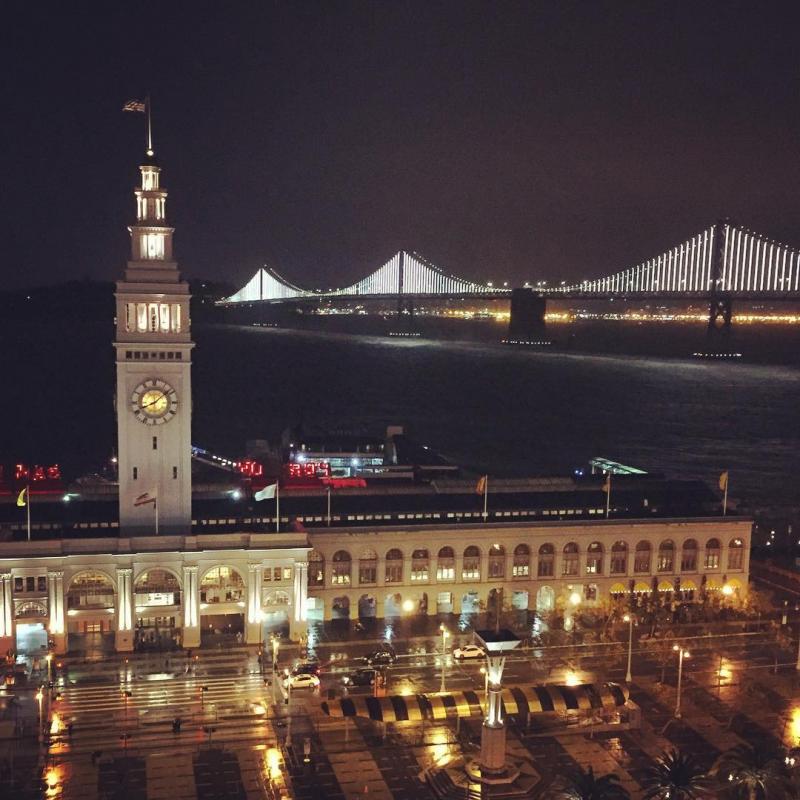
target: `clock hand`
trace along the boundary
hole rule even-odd
[[[164,395],[162,394],[149,402],[142,405],[142,408],[147,408],[160,402]]]

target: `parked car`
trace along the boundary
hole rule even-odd
[[[362,668],[342,677],[342,683],[348,686],[370,686],[374,685],[376,677],[376,670],[367,668]]]
[[[470,644],[454,649],[453,654],[453,658],[460,660],[483,658],[486,656],[485,651],[479,646]]]
[[[283,684],[284,688],[290,688],[293,690],[307,688],[317,688],[320,684],[320,680],[318,676],[310,673],[300,673],[298,674],[291,674],[283,678]]]

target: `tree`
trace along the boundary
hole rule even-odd
[[[553,800],[630,800],[630,796],[627,790],[619,784],[619,776],[614,773],[596,777],[591,766],[584,770],[580,768],[562,780],[548,792],[547,796]]]
[[[649,656],[656,660],[661,669],[660,683],[663,684],[665,680],[666,667],[674,660],[675,656],[673,649],[674,641],[674,637],[671,631],[667,631],[663,637],[641,638],[640,643]]]
[[[746,744],[742,744],[721,755],[716,765],[717,775],[721,786],[728,787],[732,797],[743,800],[789,800],[795,796],[791,783],[791,777],[781,754],[777,750],[766,747],[752,747]]]
[[[712,782],[700,765],[692,758],[678,749],[673,748],[658,759],[655,765],[647,770],[643,783],[646,790],[642,800],[695,800],[712,796],[711,790]]]

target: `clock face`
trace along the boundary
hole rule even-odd
[[[166,382],[159,379],[150,379],[137,386],[131,397],[131,410],[142,423],[149,425],[160,425],[169,421],[176,414],[178,402],[176,391]]]

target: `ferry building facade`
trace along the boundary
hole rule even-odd
[[[175,644],[190,648],[201,645],[201,631],[238,632],[247,644],[259,645],[270,630],[288,625],[290,638],[301,638],[310,620],[477,613],[503,597],[503,606],[541,611],[604,603],[610,596],[658,597],[691,601],[714,594],[741,595],[747,592],[751,521],[734,517],[615,519],[577,519],[565,521],[465,523],[311,529],[284,533],[235,533],[191,535],[191,335],[188,285],[182,281],[172,254],[172,229],[166,222],[166,192],[160,184],[160,168],[149,150],[136,191],[137,217],[131,228],[131,258],[117,289],[116,342],[119,479],[119,524],[108,538],[71,538],[0,543],[0,653],[18,649],[26,632],[38,634],[60,654],[70,650],[70,636],[113,635],[115,649],[124,653],[150,638],[168,636]]]

